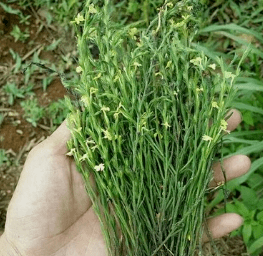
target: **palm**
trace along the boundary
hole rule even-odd
[[[6,229],[8,233],[15,235],[14,239],[21,241],[21,248],[18,249],[29,255],[95,255],[102,256],[106,255],[104,243],[98,220],[91,206],[91,202],[87,195],[83,184],[81,175],[76,171],[75,165],[71,159],[64,155],[51,155],[48,157],[43,157],[44,161],[40,162],[38,154],[30,154],[27,160],[14,196],[10,204],[7,218]],[[35,171],[34,175],[27,173]],[[35,244],[32,248],[32,243]]]
[[[65,122],[48,138],[32,150],[28,157],[15,192],[8,209],[4,236],[21,254],[29,256],[33,255],[46,256],[50,255],[57,256],[61,255],[102,256],[106,255],[106,248],[98,220],[91,206],[92,204],[86,192],[81,175],[76,170],[76,166],[72,159],[65,155],[67,151],[66,143],[71,136]],[[227,214],[213,218],[208,221],[208,226],[212,233],[213,237],[220,237],[239,227],[242,221],[239,215],[233,214]],[[250,160],[244,156],[234,156],[224,161],[227,178],[230,179],[237,177],[247,172],[250,166]],[[223,179],[220,165],[215,165],[214,170],[214,180],[212,186]],[[232,130],[241,122],[240,114],[231,116],[232,122],[229,118],[229,129]],[[202,239],[207,242],[207,236]]]

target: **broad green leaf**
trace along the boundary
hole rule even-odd
[[[248,186],[256,191],[257,187],[263,187],[263,177],[262,175],[258,173],[255,173],[250,176],[250,177],[247,181]]]
[[[244,239],[245,244],[246,244],[248,243],[252,233],[252,226],[249,224],[244,224],[243,228],[242,229],[243,241]]]
[[[257,239],[261,237],[263,237],[263,225],[259,224],[256,226],[254,226],[252,230],[254,238]]]
[[[230,203],[227,203],[226,205],[226,209],[228,213],[238,213],[238,211],[235,205]]]
[[[262,211],[258,213],[257,216],[257,220],[261,220],[263,223],[263,211]],[[263,232],[262,235],[263,237]]]
[[[243,117],[244,122],[249,125],[254,126],[254,121],[252,115],[253,114],[249,111],[248,111],[244,113],[243,113],[242,117]]]
[[[237,209],[239,214],[240,214],[244,217],[246,218],[247,217],[250,215],[250,211],[248,209],[244,204],[245,203],[241,202],[234,198],[233,200],[235,204],[236,208]]]
[[[244,186],[240,186],[237,188],[241,193],[241,195],[243,200],[246,205],[251,206],[255,206],[257,204],[258,200],[258,198],[256,192],[252,189],[248,187]]]
[[[248,250],[250,254],[254,253],[254,252],[262,247],[263,247],[263,237],[260,238],[253,243],[252,244],[248,249]]]

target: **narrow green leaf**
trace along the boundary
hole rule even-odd
[[[218,25],[212,25],[200,30],[199,33],[203,33],[212,32],[223,30],[232,30],[240,32],[245,34],[249,34],[254,36],[263,43],[263,36],[259,33],[251,29],[247,29],[235,24],[231,23],[232,24]]]
[[[246,110],[256,113],[263,115],[263,109],[261,108],[255,107],[245,103],[237,102],[233,102],[232,106],[233,104],[233,108],[234,107],[241,110]]]
[[[239,89],[240,90],[246,90],[259,91],[263,91],[263,85],[259,85],[252,83],[241,83],[243,84],[239,83],[241,84],[235,84],[235,87]]]

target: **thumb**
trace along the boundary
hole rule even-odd
[[[48,143],[52,144],[53,153],[59,155],[65,155],[68,151],[67,145],[67,141],[71,139],[71,135],[70,131],[67,126],[67,119],[65,119],[62,123],[46,140]]]

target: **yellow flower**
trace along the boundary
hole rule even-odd
[[[103,131],[105,136],[103,137],[109,140],[115,140],[117,137],[117,135],[114,136],[107,130],[102,129],[102,131]]]
[[[235,77],[235,75],[233,73],[225,71],[225,76],[226,78],[230,78],[234,79]]]
[[[101,77],[101,73],[100,73],[95,77],[94,76],[93,80],[96,80],[100,78]]]
[[[228,124],[223,118],[221,121],[221,126],[220,126],[222,130],[226,131]]]
[[[117,75],[115,75],[113,82],[116,82],[119,78],[119,76]]]
[[[77,151],[75,150],[77,149],[73,148],[69,151],[71,152],[66,153],[67,156],[73,156],[73,153]]]
[[[157,72],[156,74],[155,72],[155,76],[159,76],[157,75],[161,76],[161,80],[162,79],[164,78],[161,72]]]
[[[76,72],[79,73],[83,72],[83,71],[82,67],[78,66],[76,69]]]
[[[192,59],[191,58],[190,63],[192,63],[196,66],[201,66],[201,61],[202,61],[201,57],[196,57],[198,58]]]
[[[129,34],[133,39],[135,35],[136,34],[138,33],[138,29],[136,28],[131,28],[128,33],[129,33]],[[135,37],[135,39],[136,39],[136,38]]]
[[[88,155],[86,154],[85,154],[78,160],[82,162],[83,161],[86,159],[88,159]]]
[[[214,108],[218,108],[219,110],[219,107],[217,103],[218,102],[213,101],[212,104],[213,109]]]
[[[76,18],[75,17],[75,21],[77,24],[81,24],[79,23],[85,20],[84,19],[83,14],[82,16],[79,12]]]
[[[94,169],[97,171],[103,171],[104,169],[104,164],[101,163],[101,164],[95,166]]]
[[[140,63],[136,62],[135,62],[132,64],[136,67],[142,66]]]
[[[167,62],[166,68],[169,68],[171,66],[172,62],[171,60]]]
[[[214,70],[216,69],[216,64],[210,64],[209,67]]]
[[[204,90],[201,86],[201,88],[196,88],[196,91],[199,92],[200,92]]]
[[[90,89],[90,93],[91,95],[97,92],[99,90],[97,88],[91,87]]]
[[[93,3],[89,5],[89,11],[87,11],[91,14],[93,14],[97,13],[97,10],[95,8]]]
[[[93,140],[88,140],[87,138],[86,142],[87,146],[89,144],[95,144],[95,141]]]
[[[169,125],[167,121],[164,123],[161,124],[166,127],[166,129],[169,127],[171,127],[171,125]]]
[[[173,3],[169,2],[171,3],[167,3],[167,5],[170,9],[171,8],[174,6]]]
[[[212,141],[213,139],[213,138],[207,135],[203,135],[202,140],[207,141]]]
[[[101,109],[101,111],[106,112],[106,111],[110,111],[110,108],[108,107],[103,106]]]

